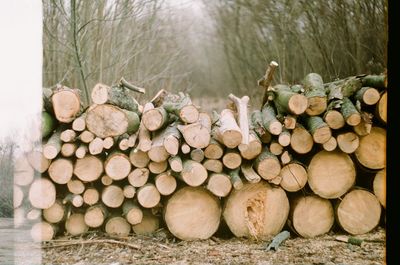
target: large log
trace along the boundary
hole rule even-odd
[[[305,113],[311,116],[321,115],[326,110],[327,106],[327,98],[322,78],[319,74],[314,73],[310,73],[303,79],[303,86],[305,91],[305,95],[308,99],[308,106]]]
[[[292,226],[297,233],[303,237],[307,238],[311,238],[319,236],[328,233],[332,227],[334,223],[334,211],[331,203],[328,199],[324,199],[314,195],[310,195],[308,196],[299,196],[291,201],[290,206],[290,211],[289,218],[291,221]]]
[[[109,154],[104,164],[105,173],[111,178],[114,180],[121,180],[127,177],[131,170],[131,164],[128,156],[121,152],[116,151],[110,154]]]
[[[184,187],[172,195],[165,206],[164,213],[164,220],[170,232],[179,239],[186,240],[208,239],[217,231],[220,221],[221,213],[221,209],[219,200],[207,190],[201,187]]]
[[[118,86],[114,86],[110,87],[100,83],[98,83],[92,88],[91,96],[93,103],[100,105],[103,104],[109,104],[117,106],[123,109],[130,110],[128,111],[138,112],[138,104],[136,100],[132,97],[129,94],[125,88]]]
[[[48,169],[48,172],[49,176],[53,181],[54,182],[58,184],[66,184],[72,178],[73,172],[73,163],[71,160],[63,158],[59,158],[52,161]]]
[[[274,102],[277,109],[280,114],[285,114],[289,113],[290,114],[299,115],[304,113],[308,107],[308,98],[302,94],[296,93],[291,90],[289,86],[280,84],[273,87],[273,91],[275,95]]]
[[[77,89],[73,89],[63,86],[61,86],[54,90],[51,98],[51,102],[53,109],[55,117],[59,122],[64,123],[70,123],[82,112],[82,108],[80,99],[79,90]]]
[[[198,121],[194,123],[186,125],[178,125],[177,128],[181,133],[185,141],[190,147],[197,148],[203,148],[207,147],[210,142],[211,134],[211,117],[206,113],[200,112]]]
[[[101,159],[95,156],[89,155],[87,155],[82,158],[77,159],[74,166],[74,175],[78,177],[81,180],[85,182],[91,182],[96,180],[100,178],[100,177],[103,172],[103,163]]]
[[[284,166],[281,170],[280,175],[282,178],[280,185],[282,188],[289,192],[294,192],[298,191],[303,188],[306,184],[308,179],[308,176],[307,171],[304,166],[299,163],[295,161],[292,162]]]
[[[360,137],[359,146],[355,152],[355,156],[359,163],[363,166],[370,169],[374,170],[378,170],[386,167],[386,130],[382,128],[378,127],[372,127],[370,134]]]
[[[377,198],[371,193],[365,190],[358,189],[354,189],[345,195],[339,203],[337,207],[336,216],[338,224],[347,232],[354,235],[358,235],[367,233],[374,229],[379,223],[381,215],[381,206]]]
[[[262,153],[255,159],[254,163],[254,167],[256,171],[262,178],[266,180],[270,180],[279,175],[280,171],[281,171],[281,167],[280,163],[278,159],[275,155],[271,153],[267,146],[265,146]]]
[[[54,183],[49,180],[50,179],[42,178],[38,178],[40,179],[35,179],[30,186],[28,196],[30,202],[33,207],[40,209],[45,209],[51,207],[54,203],[56,199],[56,189]]]
[[[334,151],[330,152],[323,150],[314,155],[308,167],[308,183],[313,192],[323,198],[330,199],[337,198],[343,195],[355,184],[356,172],[354,164],[350,157],[345,153],[338,151]]]
[[[243,188],[239,190],[233,190],[228,197],[224,207],[223,216],[229,228],[236,237],[250,237],[262,240],[268,240],[280,232],[286,222],[289,211],[289,201],[283,189],[279,187],[273,187],[265,181],[253,184],[245,184]]]
[[[386,168],[377,172],[374,178],[373,185],[373,191],[375,195],[376,196],[383,207],[386,208]]]

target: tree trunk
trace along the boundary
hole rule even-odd
[[[353,132],[346,132],[338,134],[336,138],[339,149],[345,153],[351,154],[352,153],[359,147],[359,138],[357,134]]]
[[[262,178],[266,180],[270,180],[279,175],[280,171],[281,171],[281,167],[280,163],[278,159],[275,155],[271,153],[269,149],[265,146],[262,153],[255,159],[254,163],[254,167],[256,171]]]
[[[72,178],[73,172],[73,163],[71,160],[63,158],[60,158],[53,160],[50,165],[48,171],[48,173],[53,182],[57,183],[58,184],[66,184]]]
[[[277,109],[280,114],[288,114],[286,113],[297,115],[303,114],[306,110],[308,106],[308,98],[302,94],[296,93],[291,90],[289,86],[285,85],[277,85],[273,87],[273,91],[275,95],[274,102]]]
[[[177,128],[181,133],[185,141],[190,147],[197,148],[201,149],[207,147],[210,142],[211,134],[211,120],[210,116],[206,113],[200,113],[198,121],[194,123],[186,125],[178,125]]]
[[[323,85],[323,81],[321,76],[315,73],[310,73],[304,78],[303,82],[303,86],[305,91],[305,95],[308,99],[308,106],[305,113],[310,116],[314,116],[322,114],[326,110],[327,106],[327,98],[325,90]]]
[[[386,130],[382,128],[378,127],[372,127],[370,134],[360,137],[359,146],[355,152],[355,156],[358,161],[363,166],[370,169],[374,170],[378,170],[386,167]]]
[[[113,185],[105,186],[103,190],[101,195],[101,199],[104,204],[108,207],[113,208],[117,208],[121,206],[124,200],[124,196],[122,188],[118,186],[111,184]]]
[[[291,141],[290,145],[293,150],[299,154],[305,154],[311,151],[312,147],[313,147],[314,141],[311,134],[303,127],[298,124],[297,124],[296,128],[292,131],[291,137]]]
[[[67,87],[63,86],[63,87],[59,88],[55,91],[53,91],[51,98],[51,102],[54,112],[55,117],[59,122],[64,123],[70,123],[82,112],[82,108],[79,93],[77,89],[71,89]]]
[[[207,186],[206,186],[208,190],[212,192],[215,196],[220,197],[226,197],[229,193],[231,191],[232,187],[231,181],[229,176],[223,173],[212,173],[208,179]]]
[[[177,186],[177,182],[174,176],[172,176],[171,171],[166,171],[168,172],[161,173],[156,176],[154,180],[155,185],[160,194],[166,196],[170,195],[176,190]]]
[[[129,172],[128,179],[129,183],[134,187],[141,187],[147,183],[149,176],[150,172],[149,169],[145,168],[135,168],[130,174]]]
[[[155,185],[150,183],[148,183],[138,189],[137,194],[137,199],[140,205],[144,207],[145,208],[150,208],[154,207],[160,202],[161,196]]]
[[[133,166],[137,167],[138,168],[143,168],[147,166],[150,161],[150,158],[149,158],[147,153],[137,149],[133,149],[130,151],[129,158],[129,159]]]
[[[116,86],[109,87],[103,84],[99,83],[94,86],[91,93],[92,102],[99,105],[104,104],[108,104],[117,106],[123,109],[130,110],[128,111],[138,112],[138,102],[134,98],[130,96],[126,89],[122,87]]]
[[[377,172],[374,178],[373,185],[373,191],[375,195],[376,196],[383,207],[386,208],[386,168]]]
[[[116,151],[110,154],[109,154],[105,162],[104,163],[104,168],[105,172],[108,176],[114,180],[121,180],[127,177],[131,170],[131,164],[128,156],[121,152]]]
[[[103,172],[103,163],[101,159],[95,156],[89,155],[87,155],[82,158],[77,159],[74,166],[74,175],[78,177],[81,180],[85,182],[91,182],[96,180],[100,178],[100,177]]]
[[[282,178],[280,185],[282,188],[289,192],[295,192],[300,190],[306,185],[308,178],[307,169],[299,163],[294,161],[284,166],[283,167],[280,173],[280,175]]]
[[[216,173],[222,173],[223,171],[223,164],[220,160],[214,159],[206,159],[202,164],[208,171]]]
[[[310,116],[312,117],[307,117],[305,121],[308,130],[311,134],[313,138],[314,142],[322,144],[328,141],[331,137],[332,136],[330,127],[325,123],[321,117],[317,116]]]
[[[33,207],[40,209],[46,209],[50,207],[55,203],[56,197],[56,189],[54,184],[49,180],[45,178],[38,178],[40,179],[35,179],[31,185],[30,185],[28,197],[30,202]]]

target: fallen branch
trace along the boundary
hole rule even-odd
[[[76,245],[104,243],[114,244],[126,246],[137,250],[141,249],[141,247],[137,245],[115,240],[107,239],[100,239],[98,240],[91,240],[77,241],[60,244],[47,245],[41,246],[44,248],[50,248],[63,247]]]

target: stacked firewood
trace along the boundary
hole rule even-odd
[[[123,79],[119,84],[110,87],[99,83],[92,89],[91,96],[93,104],[86,108],[82,107],[79,91],[61,85],[53,89],[45,89],[43,94],[44,108],[42,115],[43,145],[17,158],[15,165],[14,203],[16,226],[31,224],[31,236],[36,240],[49,240],[62,233],[76,235],[98,229],[112,235],[126,236],[130,233],[145,234],[154,232],[164,223],[172,234],[183,240],[206,239],[215,233],[223,220],[235,236],[265,239],[275,235],[287,224],[302,237],[314,237],[330,231],[335,222],[350,234],[362,234],[370,231],[378,225],[385,202],[386,172],[386,75],[361,75],[325,84],[319,74],[309,73],[300,85],[270,85],[275,64],[271,64],[259,85],[266,89],[261,109],[249,111],[249,97],[229,94],[229,104],[220,112],[206,113],[192,103],[190,96],[184,93],[175,94],[162,90],[142,106],[131,95],[136,92],[144,93],[144,89],[130,84]],[[358,179],[364,176],[365,171],[374,176],[373,185],[360,187]]]

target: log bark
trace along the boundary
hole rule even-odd
[[[164,145],[164,134],[165,130],[156,133],[153,138],[152,145],[151,149],[147,152],[149,159],[155,162],[161,162],[165,161],[169,158],[170,154],[167,151]]]
[[[165,206],[164,217],[165,222],[169,230],[173,235],[182,240],[189,240],[208,239],[216,232],[220,224],[221,210],[219,200],[207,190],[201,187],[184,187],[172,195]]]
[[[242,157],[240,155],[237,151],[233,149],[228,149],[230,150],[227,150],[222,158],[222,161],[225,167],[229,169],[233,169],[237,168],[241,165],[242,161]]]
[[[73,163],[71,160],[63,158],[58,158],[54,160],[53,160],[50,165],[48,171],[49,176],[53,182],[57,183],[58,184],[66,184],[67,182],[71,180],[73,174],[74,166],[73,168]]]
[[[122,210],[123,214],[122,214],[128,222],[129,224],[134,225],[141,223],[143,219],[143,212],[141,208],[135,202],[128,200],[123,203]]]
[[[254,171],[253,167],[252,162],[246,162],[242,164],[241,165],[241,171],[246,180],[250,183],[257,183],[261,181],[261,177]]]
[[[334,215],[334,211],[332,205],[330,201],[319,197],[314,195],[307,196],[299,196],[292,200],[290,204],[290,211],[289,218],[294,229],[296,233],[306,238],[312,238],[323,235],[329,232],[333,225],[335,220]]]
[[[72,157],[74,156],[76,151],[78,147],[76,143],[65,143],[61,146],[61,150],[60,152],[63,157]]]
[[[73,120],[72,125],[71,125],[73,130],[77,132],[81,132],[85,130],[86,128],[86,112],[85,112],[78,117]]]
[[[188,159],[183,162],[183,168],[182,173],[178,174],[178,178],[185,182],[186,184],[190,186],[195,187],[202,185],[206,180],[208,176],[207,170],[206,169],[201,163],[191,160]]]
[[[222,173],[223,171],[223,164],[220,160],[214,159],[206,159],[202,164],[208,171],[216,173]]]
[[[59,122],[64,123],[69,123],[73,121],[82,111],[81,103],[80,98],[79,91],[76,89],[71,89],[67,87],[63,86],[52,92],[53,93],[51,97],[51,102],[54,112],[55,117]]]
[[[53,205],[46,209],[43,209],[43,216],[44,220],[50,223],[56,224],[61,222],[64,220],[65,220],[67,214],[67,210],[65,206],[61,201],[62,200],[56,200],[53,204]]]
[[[167,161],[157,162],[151,161],[148,166],[148,170],[149,169],[151,173],[155,174],[159,174],[167,170],[168,166],[168,162]]]
[[[378,127],[372,127],[370,134],[360,137],[359,147],[355,150],[355,156],[359,163],[363,166],[370,169],[374,170],[378,170],[386,167],[386,130],[382,128]]]
[[[344,80],[340,80],[336,82],[330,83],[327,89],[328,97],[329,100],[334,99],[342,99],[345,97],[350,97],[354,95],[357,91],[361,89],[362,85],[362,81],[359,78],[355,77],[351,77],[349,78]]]
[[[204,150],[204,156],[209,159],[220,159],[223,155],[224,151],[224,147],[217,141],[211,137],[210,142],[206,148]]]
[[[108,207],[112,208],[116,208],[120,207],[123,203],[124,199],[124,196],[122,188],[113,184],[112,185],[106,186],[103,190],[101,195],[101,199],[104,204]]]
[[[138,146],[137,148],[143,152],[146,152],[150,150],[151,148],[152,143],[151,140],[151,135],[149,130],[147,129],[143,123],[143,119],[141,119],[138,136],[139,140]],[[143,109],[143,113],[149,110],[154,109],[154,105],[150,102],[145,104]]]
[[[42,119],[41,120],[42,124],[41,126],[42,138],[45,138],[52,134],[56,126],[56,121],[52,115],[45,111],[42,111],[42,116],[41,114]]]
[[[241,99],[232,94],[229,94],[228,97],[235,105],[238,116],[238,124],[240,128],[242,136],[242,139],[241,144],[248,145],[249,143],[249,129],[248,108],[249,97],[244,95]]]
[[[84,221],[87,226],[91,228],[98,228],[102,226],[106,218],[107,218],[108,212],[105,206],[99,203],[99,204],[94,205],[87,208],[84,214]]]
[[[26,156],[24,155],[20,155],[22,156],[17,157],[14,163],[14,175],[13,173],[14,180],[14,184],[18,185],[19,186],[26,186],[30,184],[31,184],[34,179],[34,169],[29,162]]]
[[[234,148],[238,146],[242,141],[243,136],[239,127],[236,122],[233,111],[229,109],[225,109],[221,111],[219,122],[219,126],[215,129],[214,134],[215,139],[229,148]]]
[[[273,154],[270,151],[267,147],[264,147],[263,152],[255,159],[254,163],[254,167],[256,171],[262,178],[266,180],[270,180],[279,175],[279,174],[281,170],[281,166],[279,161],[277,157]]]
[[[311,116],[306,118],[305,123],[306,121],[306,126],[308,130],[311,134],[313,138],[314,142],[321,144],[325,143],[327,141],[331,138],[332,135],[330,127],[325,123],[321,117],[317,116]]]
[[[343,116],[347,124],[351,126],[354,126],[358,125],[361,121],[361,116],[360,114],[352,102],[347,98],[343,98],[342,100],[341,109],[340,109]]]
[[[359,235],[367,233],[373,230],[379,223],[381,215],[381,206],[377,198],[371,193],[365,190],[358,189],[354,189],[345,195],[339,203],[337,207],[336,216],[338,224],[347,232],[353,235]]]
[[[273,107],[270,103],[268,103],[263,106],[261,114],[262,114],[262,124],[265,129],[270,133],[273,135],[279,135],[282,131],[282,125],[280,121],[276,118],[276,113]]]
[[[160,193],[155,185],[150,183],[148,183],[138,189],[137,194],[137,198],[138,202],[142,207],[147,208],[151,208],[156,206],[160,201],[161,197]]]
[[[384,74],[380,75],[368,75],[364,77],[361,78],[363,86],[367,86],[376,88],[381,89],[387,88],[387,75]]]
[[[41,221],[41,222],[36,223],[31,227],[30,234],[31,237],[34,242],[39,242],[48,241],[52,240],[55,236],[58,230],[57,230],[56,226],[53,225],[45,221]]]
[[[135,234],[142,235],[150,235],[152,234],[159,229],[160,223],[160,222],[159,218],[155,216],[148,210],[144,210],[143,212],[143,216],[142,220],[139,224],[133,225],[132,226],[132,230],[133,230]]]
[[[323,150],[314,155],[308,167],[308,183],[313,192],[323,198],[330,199],[338,198],[346,193],[355,183],[356,173],[354,163],[348,155],[339,151],[330,152]]]
[[[363,87],[355,93],[354,98],[362,103],[366,105],[374,105],[379,101],[380,97],[379,91],[376,89],[372,87]]]
[[[91,206],[95,204],[100,201],[100,196],[99,191],[95,188],[87,188],[84,192],[82,196],[85,204]]]
[[[375,110],[376,115],[380,121],[382,121],[385,125],[387,122],[387,92],[385,91],[381,96],[379,101],[376,106],[376,112]]]
[[[82,194],[85,190],[85,186],[83,182],[77,179],[72,179],[68,181],[67,184],[68,191],[74,194]]]
[[[178,125],[177,128],[181,133],[187,145],[194,148],[199,148],[201,149],[206,147],[210,143],[211,133],[211,120],[210,116],[206,113],[199,113],[199,118],[197,122],[191,124],[185,125]]]
[[[45,209],[51,207],[54,203],[56,199],[56,189],[54,184],[49,180],[45,178],[38,178],[40,179],[35,179],[32,183],[29,188],[28,197],[30,202],[33,207],[40,209]]]
[[[137,167],[138,168],[143,168],[147,166],[150,161],[150,158],[149,158],[147,153],[137,149],[133,149],[130,151],[129,158],[129,159],[133,166]]]
[[[214,194],[215,196],[220,197],[226,197],[229,193],[231,191],[232,187],[231,181],[229,176],[223,173],[213,173],[209,176],[206,188]]]
[[[103,172],[103,163],[101,159],[95,156],[89,155],[87,155],[82,158],[77,159],[74,166],[74,175],[84,182],[91,182],[96,180],[99,179]]]
[[[48,159],[53,159],[58,155],[61,150],[61,141],[60,137],[61,131],[59,130],[57,131],[55,131],[50,137],[46,143],[43,148],[43,155]]]
[[[90,154],[93,155],[97,155],[102,153],[104,148],[104,143],[102,138],[96,137],[89,143],[88,148]]]
[[[292,131],[291,137],[291,141],[290,145],[291,147],[296,153],[301,154],[305,154],[311,151],[312,148],[314,143],[312,136],[304,127],[297,124],[296,128]]]
[[[262,150],[262,145],[261,141],[257,135],[253,130],[250,130],[249,135],[249,142],[246,146],[246,144],[240,144],[238,147],[240,154],[244,159],[251,160],[258,156],[261,152]]]
[[[351,154],[352,153],[359,147],[359,138],[357,134],[353,132],[346,132],[338,134],[336,138],[339,149],[345,153]]]
[[[177,155],[179,151],[181,134],[180,133],[176,126],[178,125],[174,123],[165,128],[162,134],[163,140],[163,144],[165,149],[170,155],[175,156]]]
[[[162,103],[162,105],[166,111],[175,115],[180,118],[181,121],[185,123],[193,123],[197,121],[199,117],[199,113],[198,109],[194,106],[188,94],[179,93],[181,94],[177,95],[170,94],[165,97]]]
[[[304,166],[299,163],[295,161],[292,162],[284,166],[283,167],[280,173],[280,175],[282,178],[280,185],[283,189],[289,192],[295,192],[300,190],[305,187],[306,183],[307,183],[308,177],[307,171]]]
[[[183,169],[183,164],[180,156],[173,156],[168,159],[168,161],[169,165],[172,171],[177,172],[181,172]]]
[[[116,151],[110,154],[109,154],[105,162],[104,163],[104,168],[105,172],[108,176],[114,180],[121,180],[127,177],[131,170],[131,165],[130,160],[128,156],[121,152]]]
[[[322,144],[323,149],[327,151],[331,151],[335,150],[337,146],[337,142],[336,138],[332,136],[328,141]]]
[[[125,88],[118,86],[114,86],[110,87],[100,83],[99,83],[94,86],[91,93],[92,102],[99,105],[104,104],[108,104],[117,106],[123,109],[130,110],[128,111],[138,112],[138,102],[132,97],[129,94]]]
[[[303,79],[303,86],[305,91],[305,95],[308,99],[308,106],[305,113],[310,116],[314,116],[322,114],[326,110],[327,106],[327,98],[323,84],[323,81],[321,76],[315,73],[310,73]]]
[[[86,233],[89,229],[84,220],[84,214],[80,213],[72,213],[67,219],[65,223],[65,229],[67,233],[73,236],[82,235],[80,234]]]
[[[176,190],[177,186],[177,182],[171,171],[167,171],[157,175],[154,180],[155,185],[160,194],[166,196],[170,195]]]
[[[198,148],[191,150],[190,154],[190,158],[195,161],[198,162],[202,162],[204,159],[204,151],[201,149]]]
[[[230,180],[234,189],[239,190],[243,188],[243,182],[240,177],[239,172],[239,168],[235,168],[237,169],[230,170],[229,173]]]
[[[141,187],[147,183],[149,176],[150,172],[149,169],[145,168],[135,168],[130,174],[129,172],[128,179],[129,183],[134,187]]]
[[[280,84],[273,87],[273,91],[275,95],[274,102],[277,109],[280,114],[290,114],[299,115],[304,113],[308,107],[308,98],[302,94],[296,93],[291,90],[289,86]]]
[[[386,208],[386,168],[377,172],[374,178],[373,185],[373,191],[375,195],[376,196],[383,207]]]
[[[233,190],[227,198],[223,212],[223,216],[229,228],[236,237],[249,237],[264,240],[270,239],[281,231],[285,224],[289,213],[289,201],[283,189],[279,187],[273,187],[264,181],[254,184],[245,184],[243,188],[239,190]]]
[[[158,107],[156,108],[147,110],[142,114],[142,118],[143,124],[149,132],[150,131],[155,131],[161,129],[167,125],[169,121],[169,116],[166,110],[162,107]]]

